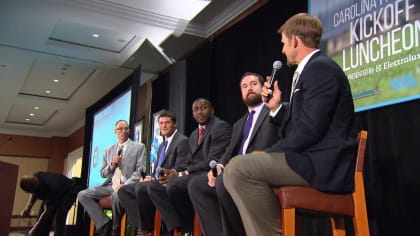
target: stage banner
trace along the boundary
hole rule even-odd
[[[321,41],[322,51],[335,60],[342,68],[347,75],[351,86],[356,112],[420,98],[420,5],[420,0],[309,0],[309,10],[310,14],[318,16],[323,24],[323,37]]]
[[[159,125],[158,120],[159,115],[164,111],[162,109],[161,111],[154,113],[152,119],[152,137],[150,151],[150,166],[149,173],[152,174],[155,166],[154,166],[157,160],[158,149],[161,142],[162,143],[163,142],[163,138],[160,133]]]

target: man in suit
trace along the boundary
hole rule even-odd
[[[166,226],[169,231],[177,229],[183,232],[192,232],[193,228],[193,222],[194,210],[189,198],[187,186],[190,179],[194,176],[209,170],[209,164],[210,160],[218,160],[224,152],[228,145],[231,137],[231,128],[229,124],[222,120],[214,116],[214,108],[208,99],[198,98],[193,103],[192,108],[193,116],[199,126],[191,134],[189,140],[191,151],[189,162],[187,166],[176,166],[171,169],[163,169],[163,176],[159,176],[159,182],[151,182],[148,187],[148,192],[151,199],[159,211]]]
[[[229,146],[219,161],[216,167],[217,171],[217,179],[213,174],[211,170],[207,173],[204,173],[193,178],[188,185],[189,195],[200,223],[204,235],[215,235],[236,236],[245,235],[245,233],[239,213],[230,195],[226,190],[223,183],[222,173],[223,169],[229,162],[232,157],[254,151],[261,151],[273,145],[279,138],[279,129],[272,125],[270,121],[268,108],[264,106],[261,95],[264,80],[262,76],[255,73],[247,72],[241,77],[240,86],[243,101],[249,111],[240,119],[233,126],[232,138]],[[252,123],[249,133],[245,133],[248,121]]]
[[[356,137],[357,133],[354,127],[354,107],[348,79],[340,67],[332,60],[319,52],[320,40],[322,32],[322,26],[319,18],[303,13],[292,16],[280,27],[279,31],[283,45],[282,51],[286,56],[288,65],[297,65],[290,102],[288,106],[281,103],[281,92],[276,81],[272,91],[269,91],[270,85],[268,81],[264,84],[262,95],[266,98],[272,92],[272,97],[265,104],[271,111],[274,123],[282,127],[282,138],[264,153],[243,155],[232,159],[225,169],[224,174],[225,187],[231,195],[238,208],[245,227],[246,234],[250,236],[261,235],[281,235],[280,216],[280,208],[278,199],[272,191],[272,186],[289,185],[309,185],[321,191],[343,193],[351,192],[353,188],[353,179],[356,151]]]
[[[153,203],[150,199],[147,193],[147,187],[151,182],[149,181],[158,181],[155,180],[159,173],[155,172],[158,167],[163,168],[170,169],[176,166],[184,166],[187,164],[190,148],[188,138],[181,133],[176,128],[176,116],[172,113],[168,111],[163,111],[158,118],[159,130],[164,139],[164,141],[159,145],[158,152],[158,158],[155,163],[150,164],[153,166],[151,176],[147,176],[139,182],[122,186],[118,191],[118,196],[121,203],[127,212],[128,218],[132,225],[133,230],[141,228],[143,236],[151,236],[153,232],[154,222],[155,207]]]
[[[101,171],[101,176],[108,179],[102,185],[79,192],[78,199],[91,218],[94,222],[97,230],[97,235],[103,235],[108,236],[112,228],[112,235],[119,235],[121,217],[124,212],[120,206],[118,197],[116,191],[123,185],[138,182],[140,175],[139,171],[146,168],[146,161],[145,148],[144,144],[139,143],[132,141],[129,137],[130,132],[128,122],[124,120],[118,120],[115,125],[115,133],[118,139],[118,143],[111,146],[105,150]],[[98,205],[98,200],[111,194],[112,206],[113,224],[104,213],[102,208]],[[114,182],[118,179],[118,183]]]

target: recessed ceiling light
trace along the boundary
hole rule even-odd
[[[30,119],[28,118],[24,119],[27,121],[30,121]]]
[[[37,106],[35,106],[34,109],[37,110],[40,108]]]
[[[92,33],[92,37],[97,38],[101,37],[99,35],[99,34],[94,33],[93,35]]]
[[[46,90],[45,93],[49,93],[48,94],[52,92],[50,90]]]
[[[55,79],[52,81],[58,83],[60,81],[57,79]]]
[[[29,116],[34,116],[35,114],[34,113],[30,113]]]

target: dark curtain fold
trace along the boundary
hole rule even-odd
[[[365,164],[365,173],[366,197],[371,235],[376,236],[417,235],[416,227],[420,220],[419,212],[420,204],[420,100],[408,102],[357,113],[357,128],[368,130],[368,149]],[[245,107],[242,102],[239,87],[240,76],[247,71],[257,72],[265,76],[270,74],[273,61],[280,59],[285,65],[285,59],[281,52],[280,36],[276,32],[280,25],[288,18],[296,13],[307,11],[307,2],[299,0],[295,1],[282,1],[272,0],[236,25],[211,39],[186,60],[186,72],[185,107],[185,134],[189,135],[196,126],[191,113],[191,103],[198,97],[204,97],[211,100],[216,110],[216,115],[232,124],[244,113]],[[153,85],[153,110],[168,104],[175,88],[168,88],[168,76],[162,75]],[[302,235],[310,236],[321,235],[330,235],[329,221],[325,219],[305,219],[302,223]],[[294,69],[284,65],[278,78],[283,95],[283,99],[289,99],[292,74]],[[351,228],[352,221],[348,221],[349,235],[353,235]]]

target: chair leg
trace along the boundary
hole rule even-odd
[[[121,219],[120,232],[120,236],[125,236],[126,226],[126,222],[127,218],[126,220],[127,216],[126,213],[124,213]]]
[[[94,222],[91,220],[90,223],[90,227],[89,236],[94,236],[95,228]]]
[[[174,231],[173,236],[181,236],[182,234],[182,232],[176,229],[174,229]]]
[[[336,216],[332,216],[334,217],[330,217],[332,229],[333,236],[345,236],[346,234],[345,230],[344,217]]]
[[[193,236],[201,236],[202,234],[201,228],[198,217],[195,213],[194,215],[194,229]]]
[[[295,226],[296,228],[295,221],[295,209],[293,208],[289,209],[282,209],[281,211],[282,231],[282,235],[285,236],[295,236]]]
[[[160,213],[156,210],[155,212],[154,223],[154,231],[153,236],[160,236],[161,222],[161,217]]]

